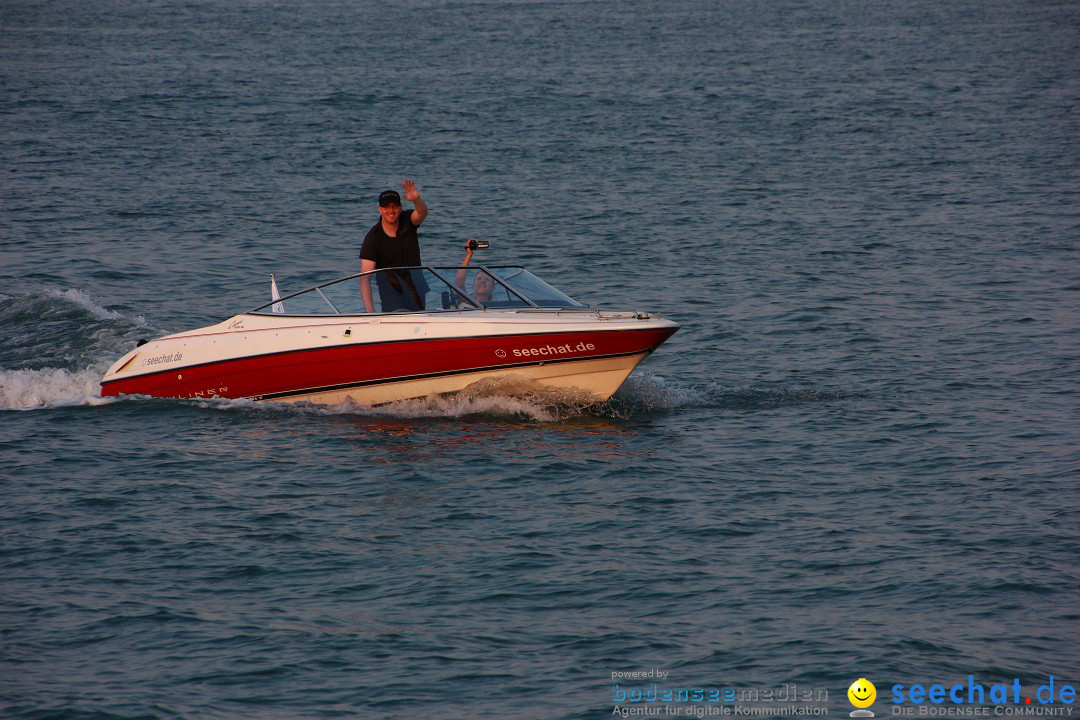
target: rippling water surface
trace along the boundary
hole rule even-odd
[[[0,7],[0,150],[5,174],[0,196],[0,715],[16,718],[596,718],[613,716],[612,672],[664,669],[673,685],[829,688],[831,714],[847,714],[846,686],[861,676],[878,684],[878,714],[893,682],[1079,682],[1078,379],[1080,7],[1068,2],[400,2],[19,2]],[[602,408],[554,395],[483,392],[368,409],[97,398],[100,374],[139,339],[213,323],[266,301],[271,271],[288,292],[355,269],[361,236],[374,221],[378,191],[414,177],[432,210],[421,236],[425,261],[458,263],[465,239],[489,239],[488,261],[522,263],[589,304],[663,312],[684,327]]]

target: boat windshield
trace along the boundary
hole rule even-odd
[[[271,301],[249,312],[258,314],[317,315],[351,315],[414,312],[455,311],[473,311],[489,308],[585,308],[519,266],[475,267],[420,267],[383,269],[349,276]]]
[[[587,307],[570,298],[520,266],[481,266],[466,267],[434,267],[435,271],[453,281],[459,295],[464,295],[477,304],[485,308],[582,308]]]
[[[586,306],[572,299],[520,266],[493,266],[488,268],[500,282],[512,288],[515,292],[528,299],[540,307],[575,307],[582,308]]]

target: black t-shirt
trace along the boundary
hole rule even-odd
[[[376,269],[417,266],[421,264],[417,228],[410,218],[413,211],[403,208],[398,221],[397,237],[389,237],[382,227],[381,219],[370,229],[365,237],[360,254],[360,259],[376,261]],[[422,273],[418,271],[378,273],[377,278],[382,313],[397,310],[425,310],[425,296],[429,289]]]
[[[375,261],[377,268],[419,266],[421,262],[416,225],[411,220],[412,210],[403,209],[399,215],[397,237],[389,237],[383,229],[381,219],[370,229],[365,237],[360,253],[360,258]]]

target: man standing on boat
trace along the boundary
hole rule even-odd
[[[406,179],[402,184],[406,199],[415,205],[411,211],[403,211],[400,194],[392,189],[381,193],[379,199],[380,220],[367,232],[360,253],[362,273],[384,268],[413,267],[421,264],[417,228],[428,215],[428,208],[412,180]],[[382,313],[398,310],[425,310],[425,297],[428,287],[420,271],[390,271],[376,274]],[[375,312],[371,288],[371,274],[360,277],[361,295],[367,312]]]

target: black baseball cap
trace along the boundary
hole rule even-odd
[[[398,192],[391,190],[386,190],[381,193],[379,197],[379,206],[384,207],[392,205],[401,205],[401,198]]]

